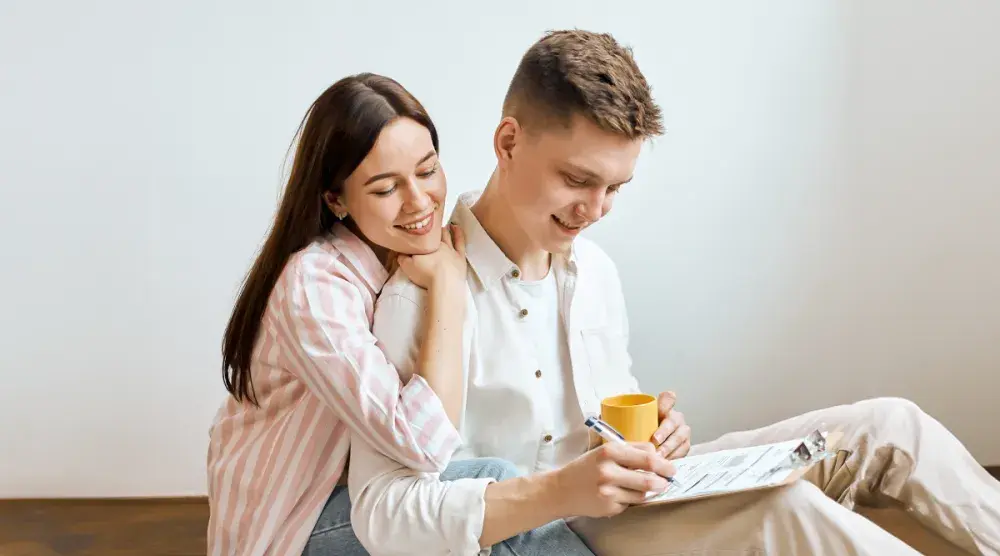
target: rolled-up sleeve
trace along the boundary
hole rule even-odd
[[[371,556],[399,556],[417,554],[429,556],[449,555],[468,556],[482,556],[490,554],[490,548],[479,549],[485,514],[485,490],[494,478],[475,478],[441,481],[437,473],[421,473],[405,467],[373,450],[361,439],[352,439],[349,485],[352,500],[351,523],[356,536]]]
[[[260,349],[279,349],[285,358],[285,367],[305,383],[308,389],[333,410],[355,436],[364,437],[375,449],[416,470],[441,471],[461,442],[461,437],[449,420],[440,399],[420,376],[412,376],[404,383],[372,334],[361,291],[349,278],[351,271],[335,257],[316,254],[299,257],[283,274],[271,299],[272,307],[270,323],[275,345],[264,343]]]
[[[385,456],[366,444],[363,438],[352,436],[351,469],[349,476],[349,489],[352,501],[351,524],[358,539],[372,556],[423,555],[489,555],[491,548],[479,549],[479,542],[485,521],[485,490],[494,478],[475,478],[441,481],[437,473],[424,473],[410,468]],[[404,379],[412,375],[420,341],[420,323],[427,297],[424,291],[396,276],[393,285],[384,291],[376,306],[373,330],[388,357]],[[455,292],[460,296],[469,292]]]

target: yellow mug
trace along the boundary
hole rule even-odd
[[[646,394],[624,394],[605,398],[601,403],[601,419],[619,432],[628,442],[650,442],[653,434],[659,426],[658,401],[656,397]]]

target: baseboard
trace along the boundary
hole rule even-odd
[[[40,503],[52,505],[65,504],[109,505],[124,504],[152,504],[156,505],[207,504],[207,496],[179,496],[175,497],[122,497],[100,498],[0,498],[0,503]],[[1000,481],[1000,465],[988,465],[984,468],[993,477]]]
[[[207,504],[207,496],[202,495],[198,496],[168,496],[164,497],[152,496],[122,497],[59,497],[27,498],[0,498],[0,503],[23,503],[55,505],[63,504],[112,505],[121,504],[125,505],[148,504],[165,505],[178,504]]]

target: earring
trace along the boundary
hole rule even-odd
[[[345,211],[334,211],[334,216],[340,220],[342,220],[347,216],[347,212]]]

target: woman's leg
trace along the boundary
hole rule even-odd
[[[568,526],[564,520],[558,520],[510,538],[494,545],[491,552],[492,556],[594,556],[592,551],[586,545]],[[453,461],[441,475],[441,480],[453,480],[461,478],[478,478],[493,477],[499,481],[515,477],[520,474],[515,466],[505,460],[494,458],[476,458],[467,460]]]
[[[355,536],[350,523],[351,505],[347,487],[337,487],[324,508],[302,556],[370,556]],[[513,537],[493,546],[491,554],[495,556],[594,556],[579,537],[562,521],[555,521],[533,530]],[[441,480],[453,480],[465,478],[482,478],[491,477],[499,481],[518,476],[518,471],[510,462],[496,458],[477,458],[452,462],[440,476]]]
[[[337,486],[325,505],[303,552],[303,556],[370,556],[356,537],[350,523],[351,505],[347,486]]]

